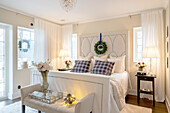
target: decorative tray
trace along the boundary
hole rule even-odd
[[[69,68],[71,69],[62,68],[63,69],[58,69],[58,71],[68,71],[73,69]]]
[[[50,104],[53,103],[58,100],[62,98],[63,98],[63,93],[61,92],[56,92],[58,93],[54,92],[49,92],[45,93],[43,92],[35,91],[31,93],[30,92],[29,96],[34,99],[36,99],[43,102]]]

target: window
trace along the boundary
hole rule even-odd
[[[143,47],[142,31],[142,27],[136,27],[134,28],[133,29],[133,61],[136,62],[141,62],[142,61]]]
[[[27,62],[27,63],[30,68],[33,64],[34,48],[34,31],[35,30],[21,27],[18,27],[18,69],[21,69],[22,67],[23,62]]]
[[[72,48],[71,53],[72,59],[77,59],[77,34],[72,34]]]
[[[7,85],[8,81],[8,78],[7,80],[9,72],[9,68],[8,64],[10,63],[9,60],[9,38],[11,35],[12,27],[13,26],[9,25],[3,23],[0,23],[0,100],[3,99],[7,98],[8,84]]]
[[[6,88],[5,87],[6,76],[5,78],[5,29],[1,27],[0,30],[0,98],[1,98],[5,97],[6,93],[5,95],[6,92],[5,91]]]

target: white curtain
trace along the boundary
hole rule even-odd
[[[70,25],[63,25],[62,28],[62,49],[64,49],[68,50],[69,54],[69,57],[71,57],[71,49],[72,35],[72,31],[73,27],[71,23]]]
[[[48,60],[50,61],[52,66],[53,66],[53,69],[58,69],[56,68],[61,67],[61,63],[59,57],[58,57],[60,49],[61,49],[61,26],[56,24],[52,23],[36,18],[35,19],[35,27],[34,25],[35,33],[34,55],[34,60],[35,62],[39,62]]]
[[[160,10],[156,10],[145,12],[142,13],[141,17],[143,33],[143,41],[144,47],[157,47],[160,55],[160,58],[154,58],[151,63],[152,63],[152,73],[153,71],[156,75],[156,80],[155,78],[156,84],[155,82],[155,87],[156,93],[155,91],[156,101],[163,102],[165,99],[165,73],[164,48],[164,25],[163,20],[164,22],[163,15],[163,11],[161,8]],[[146,89],[150,88],[151,84],[144,82],[142,85],[142,87]],[[146,95],[143,96],[146,97]]]

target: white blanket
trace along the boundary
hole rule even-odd
[[[74,94],[77,98],[81,98],[85,96],[90,93],[95,93],[95,96],[93,110],[94,110],[93,113],[120,113],[121,109],[125,106],[125,97],[123,92],[123,88],[121,85],[121,80],[114,78],[116,77],[109,76],[99,75],[87,73],[80,73],[62,72],[58,72],[54,71],[49,73],[48,82],[49,80],[49,88],[53,90],[54,91],[61,91]],[[32,84],[41,82],[41,76],[39,72],[34,70],[32,72]]]
[[[120,79],[111,78],[110,81],[111,88],[110,86],[111,90],[110,88],[110,95],[111,97],[109,98],[114,98],[115,101],[120,111],[122,110],[125,105],[125,98],[123,97],[125,97],[124,93],[123,88],[120,81],[118,80]],[[112,109],[111,110],[112,112]]]

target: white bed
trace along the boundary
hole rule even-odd
[[[61,72],[63,71],[50,71],[48,78],[49,86],[49,88],[53,91],[60,91],[74,94],[76,97],[80,99],[90,93],[95,93],[95,97],[93,109],[94,109],[93,113],[119,113],[120,111],[124,106],[125,95],[126,95],[128,84],[128,72],[118,73],[113,74],[110,76],[102,75],[87,73],[76,73],[67,71]],[[32,70],[32,84],[39,83],[41,83],[42,79],[41,74],[36,70]],[[112,92],[112,87],[115,90],[113,91]]]
[[[81,99],[82,98],[90,93],[95,93],[94,104],[93,109],[93,113],[120,113],[120,110],[124,107],[125,101],[125,95],[127,94],[129,74],[128,75],[130,64],[130,51],[129,53],[130,47],[129,40],[128,36],[129,36],[127,31],[125,32],[121,32],[103,33],[103,41],[106,42],[108,49],[104,55],[119,57],[123,55],[126,55],[125,66],[125,70],[127,71],[120,73],[115,73],[110,76],[100,75],[88,73],[75,73],[67,72],[51,71],[48,76],[49,88],[53,90],[54,91],[61,91],[68,92],[74,94],[77,98]],[[84,35],[78,36],[79,43],[78,44],[78,56],[86,57],[91,56],[97,56],[97,55],[94,51],[94,47],[95,43],[99,41],[99,34],[93,35]],[[32,70],[31,74],[32,76],[32,83],[40,83],[41,81],[41,77],[40,73],[36,70]]]

